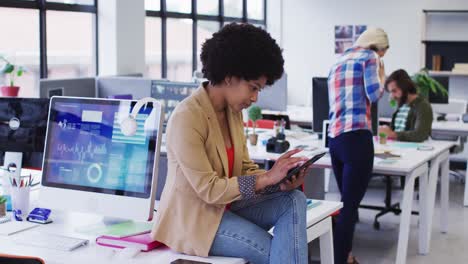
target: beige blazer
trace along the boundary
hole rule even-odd
[[[168,170],[166,183],[161,198],[152,233],[153,238],[165,244],[176,251],[192,255],[207,256],[210,249],[225,209],[225,205],[242,198],[238,186],[237,176],[256,174],[262,172],[249,158],[243,127],[242,114],[233,112],[229,109],[227,113],[232,142],[234,147],[234,160],[233,177],[228,179],[228,161],[226,149],[220,127],[212,105],[205,88],[201,86],[189,97],[178,105],[172,114],[166,129],[166,139],[168,162]]]

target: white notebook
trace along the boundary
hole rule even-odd
[[[25,221],[12,221],[0,224],[0,235],[9,236],[14,234],[20,232],[39,226],[39,224],[29,222]]]

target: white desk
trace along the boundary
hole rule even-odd
[[[468,136],[468,123],[466,123],[455,121],[441,121],[439,122],[433,122],[432,127],[432,132],[434,133],[446,135],[457,136]],[[468,206],[468,185],[466,180],[465,183],[464,200],[463,202],[464,206]],[[468,156],[467,159],[468,161]]]
[[[429,250],[432,220],[435,201],[436,188],[439,165],[443,163],[445,169],[447,164],[448,150],[453,144],[452,142],[438,141],[431,141],[423,144],[430,144],[435,148],[431,151],[419,151],[414,148],[405,148],[403,144],[395,143],[382,146],[376,144],[376,149],[388,149],[400,154],[402,158],[391,164],[380,162],[374,163],[374,172],[383,174],[392,175],[406,176],[406,182],[403,194],[401,205],[402,210],[397,253],[396,263],[405,263],[406,261],[410,222],[412,208],[415,179],[420,177],[420,209],[419,250],[420,254],[427,254]],[[255,160],[260,160],[269,159],[274,160],[281,155],[273,153],[267,153],[265,146],[260,144],[256,146],[248,145],[250,157]],[[299,145],[305,145],[319,147],[321,142],[313,136],[299,138],[288,138],[292,147]],[[444,169],[442,179],[442,212],[448,212],[448,171]],[[331,161],[329,156],[325,156],[314,164],[316,168],[331,168]],[[442,213],[442,232],[446,232],[447,214]],[[269,131],[260,133],[259,142],[271,136],[272,132]],[[430,177],[428,178],[429,167],[428,162],[432,161]]]
[[[14,243],[14,235],[10,236],[0,236],[0,253],[40,257],[47,263],[107,263],[169,263],[179,258],[215,263],[226,264],[236,264],[245,263],[242,259],[236,258],[211,257],[207,258],[202,258],[175,253],[166,247],[162,248],[158,248],[149,252],[141,252],[133,258],[123,258],[119,255],[121,250],[97,245],[93,236],[88,236],[74,232],[74,228],[81,226],[85,223],[97,223],[100,219],[100,217],[76,213],[54,213],[53,217],[54,222],[47,225],[42,225],[30,230],[35,232],[38,231],[45,234],[49,233],[89,239],[90,241],[88,245],[69,252],[18,244]]]
[[[59,212],[54,210],[52,216],[54,222],[46,225],[41,225],[31,230],[46,233],[63,235],[88,239],[90,242],[88,245],[69,252],[17,244],[14,241],[14,235],[10,236],[0,236],[0,253],[39,257],[43,259],[48,263],[141,263],[169,263],[179,258],[212,263],[227,264],[235,264],[246,263],[243,259],[236,258],[214,257],[204,258],[193,256],[189,256],[177,253],[165,247],[156,249],[149,252],[141,252],[135,257],[130,259],[121,257],[119,249],[100,246],[95,243],[95,236],[86,235],[75,232],[76,228],[84,226],[88,226],[101,221],[102,217],[88,214]],[[329,264],[333,264],[333,239],[331,221],[330,215],[338,210],[342,207],[342,203],[338,202],[325,201],[321,201],[321,205],[307,210],[307,238],[308,242],[320,238],[322,263]],[[39,188],[31,192],[31,201],[37,199],[40,190]]]
[[[307,241],[310,242],[318,238],[320,239],[320,256],[322,264],[334,264],[333,239],[331,214],[342,208],[342,203],[338,202],[326,201],[321,201],[321,204],[314,208],[308,209],[307,214]]]

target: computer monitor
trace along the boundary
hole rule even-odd
[[[313,114],[312,127],[314,132],[319,134],[323,134],[323,121],[329,119],[329,111],[328,88],[328,79],[323,77],[314,77],[312,80],[313,89],[312,90],[312,108]],[[372,125],[371,129],[373,134],[377,136],[378,130],[378,103],[372,103],[371,108],[371,115]]]
[[[390,95],[388,92],[384,92],[384,93],[378,103],[378,113],[379,117],[386,118],[391,118],[396,110],[396,109],[391,106],[390,103]]]
[[[48,208],[86,212],[124,219],[143,220],[150,220],[153,215],[161,140],[161,132],[163,116],[163,109],[160,103],[150,103],[139,111],[136,119],[138,127],[136,135],[132,136],[124,136],[120,127],[120,122],[129,115],[136,101],[124,100],[95,99],[60,97],[53,97],[51,101],[44,154],[43,171],[39,204]],[[64,196],[67,199],[57,199]]]
[[[324,77],[313,77],[312,80],[312,110],[313,114],[312,123],[312,128],[315,133],[322,133],[323,127],[323,121],[329,119],[329,112],[328,89],[328,85],[327,83],[328,79]]]
[[[278,111],[287,111],[287,98],[288,100],[287,93],[288,93],[287,88],[287,74],[284,72],[283,76],[272,85],[271,86],[267,86],[259,93],[258,98],[256,105],[263,109],[267,110]]]
[[[449,102],[449,100],[448,95],[447,95],[445,95],[439,92],[433,92],[431,89],[429,92],[429,102],[432,104],[448,104]],[[437,81],[446,89],[447,93],[448,94],[449,91],[449,78],[447,77],[432,77]]]
[[[85,78],[56,79],[41,79],[39,82],[39,86],[40,98],[50,98],[53,96],[62,96],[85,97],[96,97],[96,79],[93,77],[87,77]]]
[[[127,94],[132,95],[133,99],[139,99],[151,96],[151,79],[136,77],[99,77],[96,82],[97,90],[97,97],[102,98],[109,98],[113,96]]]
[[[0,165],[3,165],[5,152],[19,152],[23,153],[22,164],[23,168],[41,169],[42,165],[44,144],[47,126],[47,119],[49,107],[49,99],[27,98],[0,98]]]
[[[151,97],[155,98],[162,103],[165,109],[165,121],[167,122],[169,119],[171,114],[174,110],[177,104],[192,94],[201,84],[186,82],[174,82],[162,80],[152,80],[151,85]]]

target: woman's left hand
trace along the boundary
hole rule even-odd
[[[311,166],[308,166],[300,171],[297,175],[293,176],[291,180],[288,180],[283,183],[280,184],[280,187],[281,191],[288,191],[293,190],[297,188],[303,184],[305,179],[305,176],[310,172]]]

